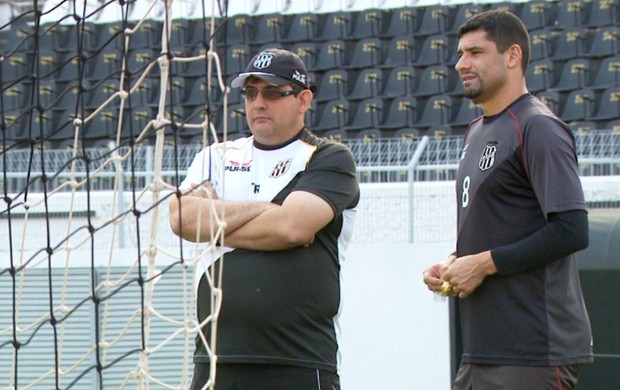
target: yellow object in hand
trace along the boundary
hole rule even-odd
[[[448,294],[453,291],[453,286],[448,281],[444,281],[439,291],[442,294]]]

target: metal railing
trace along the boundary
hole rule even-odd
[[[125,182],[134,189],[143,188],[152,176],[154,161],[154,145],[139,145],[132,148],[122,147],[117,150],[105,148],[95,148],[76,151],[65,149],[9,149],[0,151],[0,190],[7,193],[19,193],[28,188],[28,192],[42,192],[44,187],[55,188],[72,177],[82,180],[89,176],[89,190],[113,190],[117,167],[115,162],[120,162]],[[413,181],[432,181],[453,180],[462,147],[462,137],[449,137],[441,139],[421,138],[406,141],[393,138],[368,141],[357,139],[348,140],[344,142],[352,151],[358,164],[361,183],[408,182],[411,174],[406,168],[423,141],[425,146],[419,154],[413,174]],[[576,143],[580,164],[581,176],[603,176],[620,175],[620,133],[609,131],[598,131],[585,134],[576,134]],[[181,145],[177,147],[168,146],[164,148],[161,162],[165,180],[174,185],[177,178],[182,178],[200,147],[195,145]]]

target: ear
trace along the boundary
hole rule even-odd
[[[511,68],[516,67],[521,67],[522,54],[522,50],[520,46],[516,44],[513,44],[512,46],[507,49],[505,53],[508,57],[508,61],[507,65]]]
[[[310,109],[312,100],[313,98],[313,93],[311,90],[307,89],[302,91],[301,91],[299,95],[298,96],[300,100],[300,106],[299,108],[301,113],[304,114]]]

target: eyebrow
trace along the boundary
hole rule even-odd
[[[466,52],[479,51],[485,51],[486,49],[482,46],[478,44],[476,44],[471,46],[463,48],[458,47],[457,53],[461,54],[462,53]]]

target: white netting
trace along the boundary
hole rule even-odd
[[[3,89],[0,104],[2,154],[22,149],[31,155],[23,187],[16,194],[7,191],[10,174],[2,172],[0,276],[3,315],[0,319],[0,389],[47,389],[138,388],[187,389],[191,380],[191,358],[198,325],[195,319],[194,269],[199,262],[212,263],[215,248],[208,245],[189,245],[169,236],[168,204],[182,178],[184,159],[178,160],[178,142],[205,144],[226,139],[228,90],[212,31],[227,23],[219,3],[151,0],[92,2],[64,0],[25,7],[0,26],[2,44],[0,80]],[[73,159],[50,165],[50,150],[69,147]],[[207,320],[216,323],[221,291],[211,274],[214,312]],[[114,191],[93,191],[101,180],[113,180]],[[144,149],[148,149],[149,175],[136,175],[144,170]],[[189,102],[189,79],[199,93]],[[215,339],[203,340],[212,353]],[[223,232],[213,231],[211,242],[215,242]],[[191,66],[195,73],[184,73]]]

